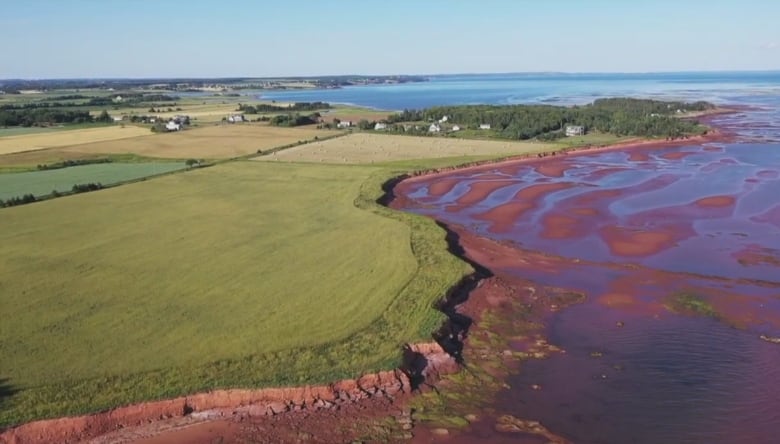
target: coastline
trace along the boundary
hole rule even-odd
[[[0,434],[0,443],[77,442],[104,436],[119,429],[107,442],[131,442],[142,436],[148,437],[182,430],[192,426],[209,422],[242,420],[248,418],[274,417],[289,413],[335,410],[345,406],[380,399],[403,399],[424,384],[431,384],[441,376],[458,370],[459,353],[467,327],[452,325],[453,317],[468,316],[467,325],[485,309],[486,301],[473,296],[487,279],[493,279],[489,257],[480,254],[481,249],[489,248],[494,242],[445,225],[451,254],[471,263],[478,271],[454,287],[444,300],[444,311],[450,319],[438,332],[433,332],[439,343],[412,344],[405,347],[403,364],[396,370],[368,374],[356,379],[338,381],[328,385],[244,390],[219,390],[166,400],[135,404],[88,415],[36,421],[3,430]],[[581,155],[611,151],[630,151],[638,149],[654,149],[693,144],[727,142],[736,136],[711,128],[706,135],[670,140],[647,139],[627,141],[611,145],[579,147],[472,163],[465,165],[420,171],[388,181],[382,201],[393,209],[404,200],[395,193],[406,184],[436,176],[465,171],[478,171],[498,164],[509,165],[541,162],[574,153]],[[466,303],[469,307],[465,316],[459,308]],[[184,419],[178,425],[166,426],[165,422],[171,423]],[[717,114],[733,113],[738,111],[728,110]]]

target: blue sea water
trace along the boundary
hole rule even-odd
[[[498,74],[442,75],[431,76],[427,82],[398,84],[357,86],[332,89],[272,91],[251,91],[245,92],[264,100],[304,102],[321,101],[337,104],[351,104],[385,110],[417,109],[439,105],[544,103],[569,105],[588,103],[600,97],[611,97],[618,96],[691,100],[708,100],[716,103],[735,102],[744,102],[743,97],[780,96],[780,71],[765,72],[709,72],[618,74]]]

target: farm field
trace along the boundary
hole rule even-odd
[[[339,133],[332,131],[319,130],[312,128],[286,128],[255,124],[245,124],[229,125],[225,124],[191,129],[183,131],[160,134],[150,134],[146,131],[145,136],[103,143],[90,143],[64,147],[61,151],[74,154],[113,154],[130,153],[147,157],[184,159],[193,157],[209,159],[230,158],[254,153],[258,151],[321,137],[332,136]]]
[[[149,135],[149,129],[128,125],[124,127],[118,126],[111,126],[92,128],[83,128],[64,131],[55,131],[23,134],[0,137],[0,155],[72,145],[99,142],[103,142]]]
[[[7,199],[28,194],[39,196],[50,194],[54,190],[61,192],[70,191],[74,184],[98,183],[108,185],[169,172],[185,168],[184,163],[174,162],[142,162],[137,163],[104,163],[49,170],[14,173],[0,174],[0,199]]]
[[[184,159],[189,158],[216,159],[233,157],[256,153],[259,148],[263,150],[298,142],[337,135],[340,132],[320,130],[309,128],[285,128],[254,124],[242,124],[240,125],[219,125],[190,129],[181,132],[162,134],[152,134],[147,130],[143,130],[143,135],[123,140],[81,144],[48,149],[0,155],[0,169],[33,168],[37,165],[64,161],[117,155],[134,154],[149,158],[161,158]]]
[[[385,119],[394,112],[390,111],[376,110],[365,108],[355,107],[351,107],[340,105],[335,105],[332,109],[322,112],[323,119],[327,122],[331,122],[336,118],[342,121],[352,121],[355,125],[359,120],[364,119],[370,121],[377,121]]]
[[[431,306],[469,268],[447,253],[443,232],[431,220],[390,211],[373,203],[381,190],[379,184],[397,172],[369,166],[329,166],[239,161],[90,193],[0,210],[0,300],[4,313],[15,313],[0,322],[0,379],[8,394],[0,411],[0,426],[32,419],[93,411],[144,400],[157,399],[221,387],[253,387],[325,382],[397,365],[402,343],[428,337],[443,319]],[[426,256],[427,267],[420,269],[410,247],[410,235],[415,254]]]
[[[556,148],[555,144],[532,142],[493,141],[437,137],[420,137],[364,133],[356,133],[347,136],[309,144],[284,150],[268,156],[260,156],[253,159],[260,161],[275,161],[362,164],[378,163],[407,160],[479,156],[493,157],[534,153]]]

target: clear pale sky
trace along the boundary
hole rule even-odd
[[[627,72],[723,70],[780,70],[780,0],[346,0],[332,1],[310,0],[226,0],[0,0],[0,78],[141,77],[228,77],[295,76],[337,74],[411,74],[562,71],[567,72]]]

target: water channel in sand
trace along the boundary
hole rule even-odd
[[[495,164],[414,179],[401,184],[395,191],[406,198],[406,208],[513,247],[511,253],[491,259],[494,272],[586,294],[586,301],[555,314],[546,327],[548,340],[567,351],[544,360],[526,362],[490,407],[504,414],[541,421],[551,431],[577,443],[738,442],[776,442],[780,419],[780,345],[760,338],[780,337],[780,149],[777,107],[722,117],[714,123],[742,135],[736,142],[577,154],[536,161]],[[507,439],[482,427],[480,433],[465,431],[469,441]]]

